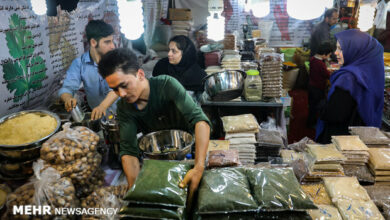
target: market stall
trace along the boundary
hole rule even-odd
[[[310,71],[310,52],[308,43],[314,26],[323,20],[325,9],[333,7],[343,12],[342,21],[333,27],[331,34],[357,26],[363,31],[373,33],[374,13],[377,9],[376,28],[383,28],[383,1],[368,1],[304,1],[306,7],[312,6],[313,10],[300,11],[302,2],[293,0],[201,1],[100,0],[71,2],[70,6],[60,5],[55,16],[47,16],[36,8],[36,1],[19,0],[0,2],[0,13],[6,19],[0,26],[1,57],[0,114],[0,219],[343,219],[390,219],[390,133],[385,131],[390,130],[388,77],[389,55],[384,53],[385,77],[384,105],[382,119],[386,126],[349,126],[346,135],[331,135],[331,143],[321,144],[307,137],[295,143],[288,143],[289,126],[293,101],[288,92],[294,89],[306,90]],[[159,95],[157,110],[146,120],[123,111],[123,103],[118,104],[122,109],[117,111],[107,108],[102,117],[96,120],[87,92],[89,85],[83,83],[72,96],[78,103],[67,112],[63,99],[58,94],[73,60],[94,47],[87,38],[84,30],[89,21],[100,19],[111,24],[113,38],[110,44],[131,49],[144,72],[134,76],[152,83],[155,65],[175,50],[183,51],[193,45],[199,53],[191,57],[207,76],[192,81],[201,82],[201,91],[186,89],[192,82],[179,77],[161,77],[171,90],[152,91],[142,101],[145,105],[134,102],[131,107],[145,113]],[[161,128],[172,122],[164,114],[165,108],[184,111],[184,116],[174,117],[179,128],[159,129],[147,128],[151,121]],[[172,46],[169,37],[185,35],[191,43],[182,48],[177,42]],[[181,71],[180,61],[173,66],[169,57],[167,70]],[[188,173],[199,177],[198,183],[189,182]],[[136,163],[124,162],[123,155],[137,159]],[[336,71],[341,67],[327,62],[329,70]],[[137,127],[125,124],[127,118],[132,118]],[[136,152],[124,147],[134,143],[137,148]],[[125,87],[122,82],[114,90],[123,92]],[[108,76],[101,77],[100,83],[107,83]],[[139,175],[129,177],[130,168]],[[210,127],[210,137],[202,133]],[[102,69],[90,56],[95,68]],[[122,96],[120,102],[131,97]],[[98,62],[108,62],[102,58]]]

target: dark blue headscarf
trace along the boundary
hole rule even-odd
[[[373,37],[356,29],[352,29],[337,33],[335,36],[340,44],[344,59],[344,63],[342,67],[331,75],[330,78],[331,87],[328,94],[328,101],[336,87],[348,91],[357,103],[357,109],[361,118],[367,126],[381,127],[381,119],[384,101],[384,71],[383,46]],[[316,133],[316,139],[322,133],[324,122],[320,120],[318,121]]]

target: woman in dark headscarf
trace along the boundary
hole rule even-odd
[[[153,70],[153,76],[164,75],[169,75],[177,79],[184,87],[188,91],[192,91],[196,93],[201,93],[204,89],[202,83],[202,79],[207,75],[205,71],[197,64],[197,59],[196,50],[194,45],[191,40],[187,37],[182,35],[178,35],[170,39],[169,46],[169,50],[168,57],[164,58],[157,62]]]
[[[317,125],[316,136],[317,143],[330,143],[331,135],[344,135],[349,134],[348,130],[348,126],[369,126],[380,127],[384,100],[384,75],[383,52],[383,47],[378,41],[367,34],[355,29],[338,32],[335,36],[337,40],[337,49],[335,53],[341,68],[332,74],[330,78],[331,87],[328,94],[327,104],[321,117]]]

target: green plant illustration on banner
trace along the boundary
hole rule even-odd
[[[15,90],[13,102],[18,102],[23,99],[23,97],[27,95],[27,103],[30,98],[30,92],[34,91],[42,87],[42,82],[46,77],[46,66],[44,61],[41,57],[34,54],[34,42],[31,31],[27,28],[25,19],[21,19],[17,14],[12,14],[9,19],[9,31],[6,32],[6,36],[7,46],[9,50],[9,54],[16,60],[2,64],[4,75],[3,77],[7,84],[7,88],[12,94]]]

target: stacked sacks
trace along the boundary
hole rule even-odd
[[[333,202],[338,209],[344,220],[345,219],[384,219],[378,209],[370,198],[366,191],[359,183],[356,177],[325,177],[323,178],[326,189]]]
[[[101,155],[97,152],[97,148],[99,141],[99,136],[88,128],[80,126],[70,128],[70,123],[66,123],[63,127],[63,131],[57,133],[44,143],[40,151],[40,157],[44,162],[44,169],[51,167],[55,168],[60,173],[62,177],[70,177],[76,189],[76,193],[79,198],[87,196],[92,192],[104,184],[104,172],[99,168],[101,161]]]
[[[178,219],[182,219],[184,215],[184,211],[186,206],[187,194],[187,188],[179,188],[179,184],[183,179],[185,175],[190,168],[190,164],[184,164],[174,161],[144,160],[143,166],[132,188],[129,190],[124,198],[126,205],[122,207],[119,213],[122,217],[128,217],[136,219],[143,218],[155,218]]]
[[[241,68],[241,55],[236,55],[224,54],[223,58],[222,59],[222,68],[228,70],[240,70]]]
[[[381,132],[379,128],[375,127],[349,127],[350,133],[353,135],[358,135],[359,137],[367,147],[389,147],[390,142],[390,138],[386,136],[383,132]]]
[[[368,147],[363,143],[359,137],[360,136],[332,136],[332,141],[336,146],[343,154],[347,159],[344,164],[359,165],[365,165],[368,161],[369,156],[368,151]]]
[[[179,35],[183,35],[188,37],[190,33],[192,26],[193,22],[191,21],[172,21],[172,26],[171,24],[172,30],[172,35],[174,36]]]
[[[200,184],[197,208],[198,219],[238,218],[239,219],[259,219],[263,218],[272,219],[310,219],[303,210],[310,209],[317,209],[309,197],[302,191],[291,169],[279,168],[224,168],[222,169],[206,170]]]
[[[341,164],[348,159],[336,148],[334,144],[323,145],[315,144],[307,144],[309,156],[313,158],[314,164],[309,168],[310,172],[310,175],[315,176],[321,177],[326,176],[344,176],[343,168]]]
[[[241,164],[245,165],[248,164],[254,164],[255,158],[256,149],[254,144],[256,143],[255,133],[259,132],[259,126],[257,121],[253,114],[244,114],[243,115],[231,116],[225,116],[221,118],[223,123],[224,131],[226,132],[225,139],[229,140],[230,144],[229,149],[233,149],[238,150],[239,157]]]
[[[368,164],[371,171],[374,175],[376,184],[383,185],[390,185],[390,149],[384,148],[370,148],[369,151],[370,157],[369,162]]]
[[[225,51],[226,50],[236,50],[237,47],[236,42],[236,36],[233,34],[225,34],[224,40],[223,42]]]
[[[271,161],[272,158],[279,157],[280,155],[280,149],[284,147],[285,145],[285,139],[283,136],[282,131],[278,130],[259,129],[259,131],[256,135],[257,140],[256,149],[256,162],[264,162]]]
[[[260,57],[260,66],[262,75],[263,89],[263,97],[274,98],[280,98],[282,95],[282,87],[283,71],[282,73],[283,59],[282,54],[276,53],[262,53]]]

